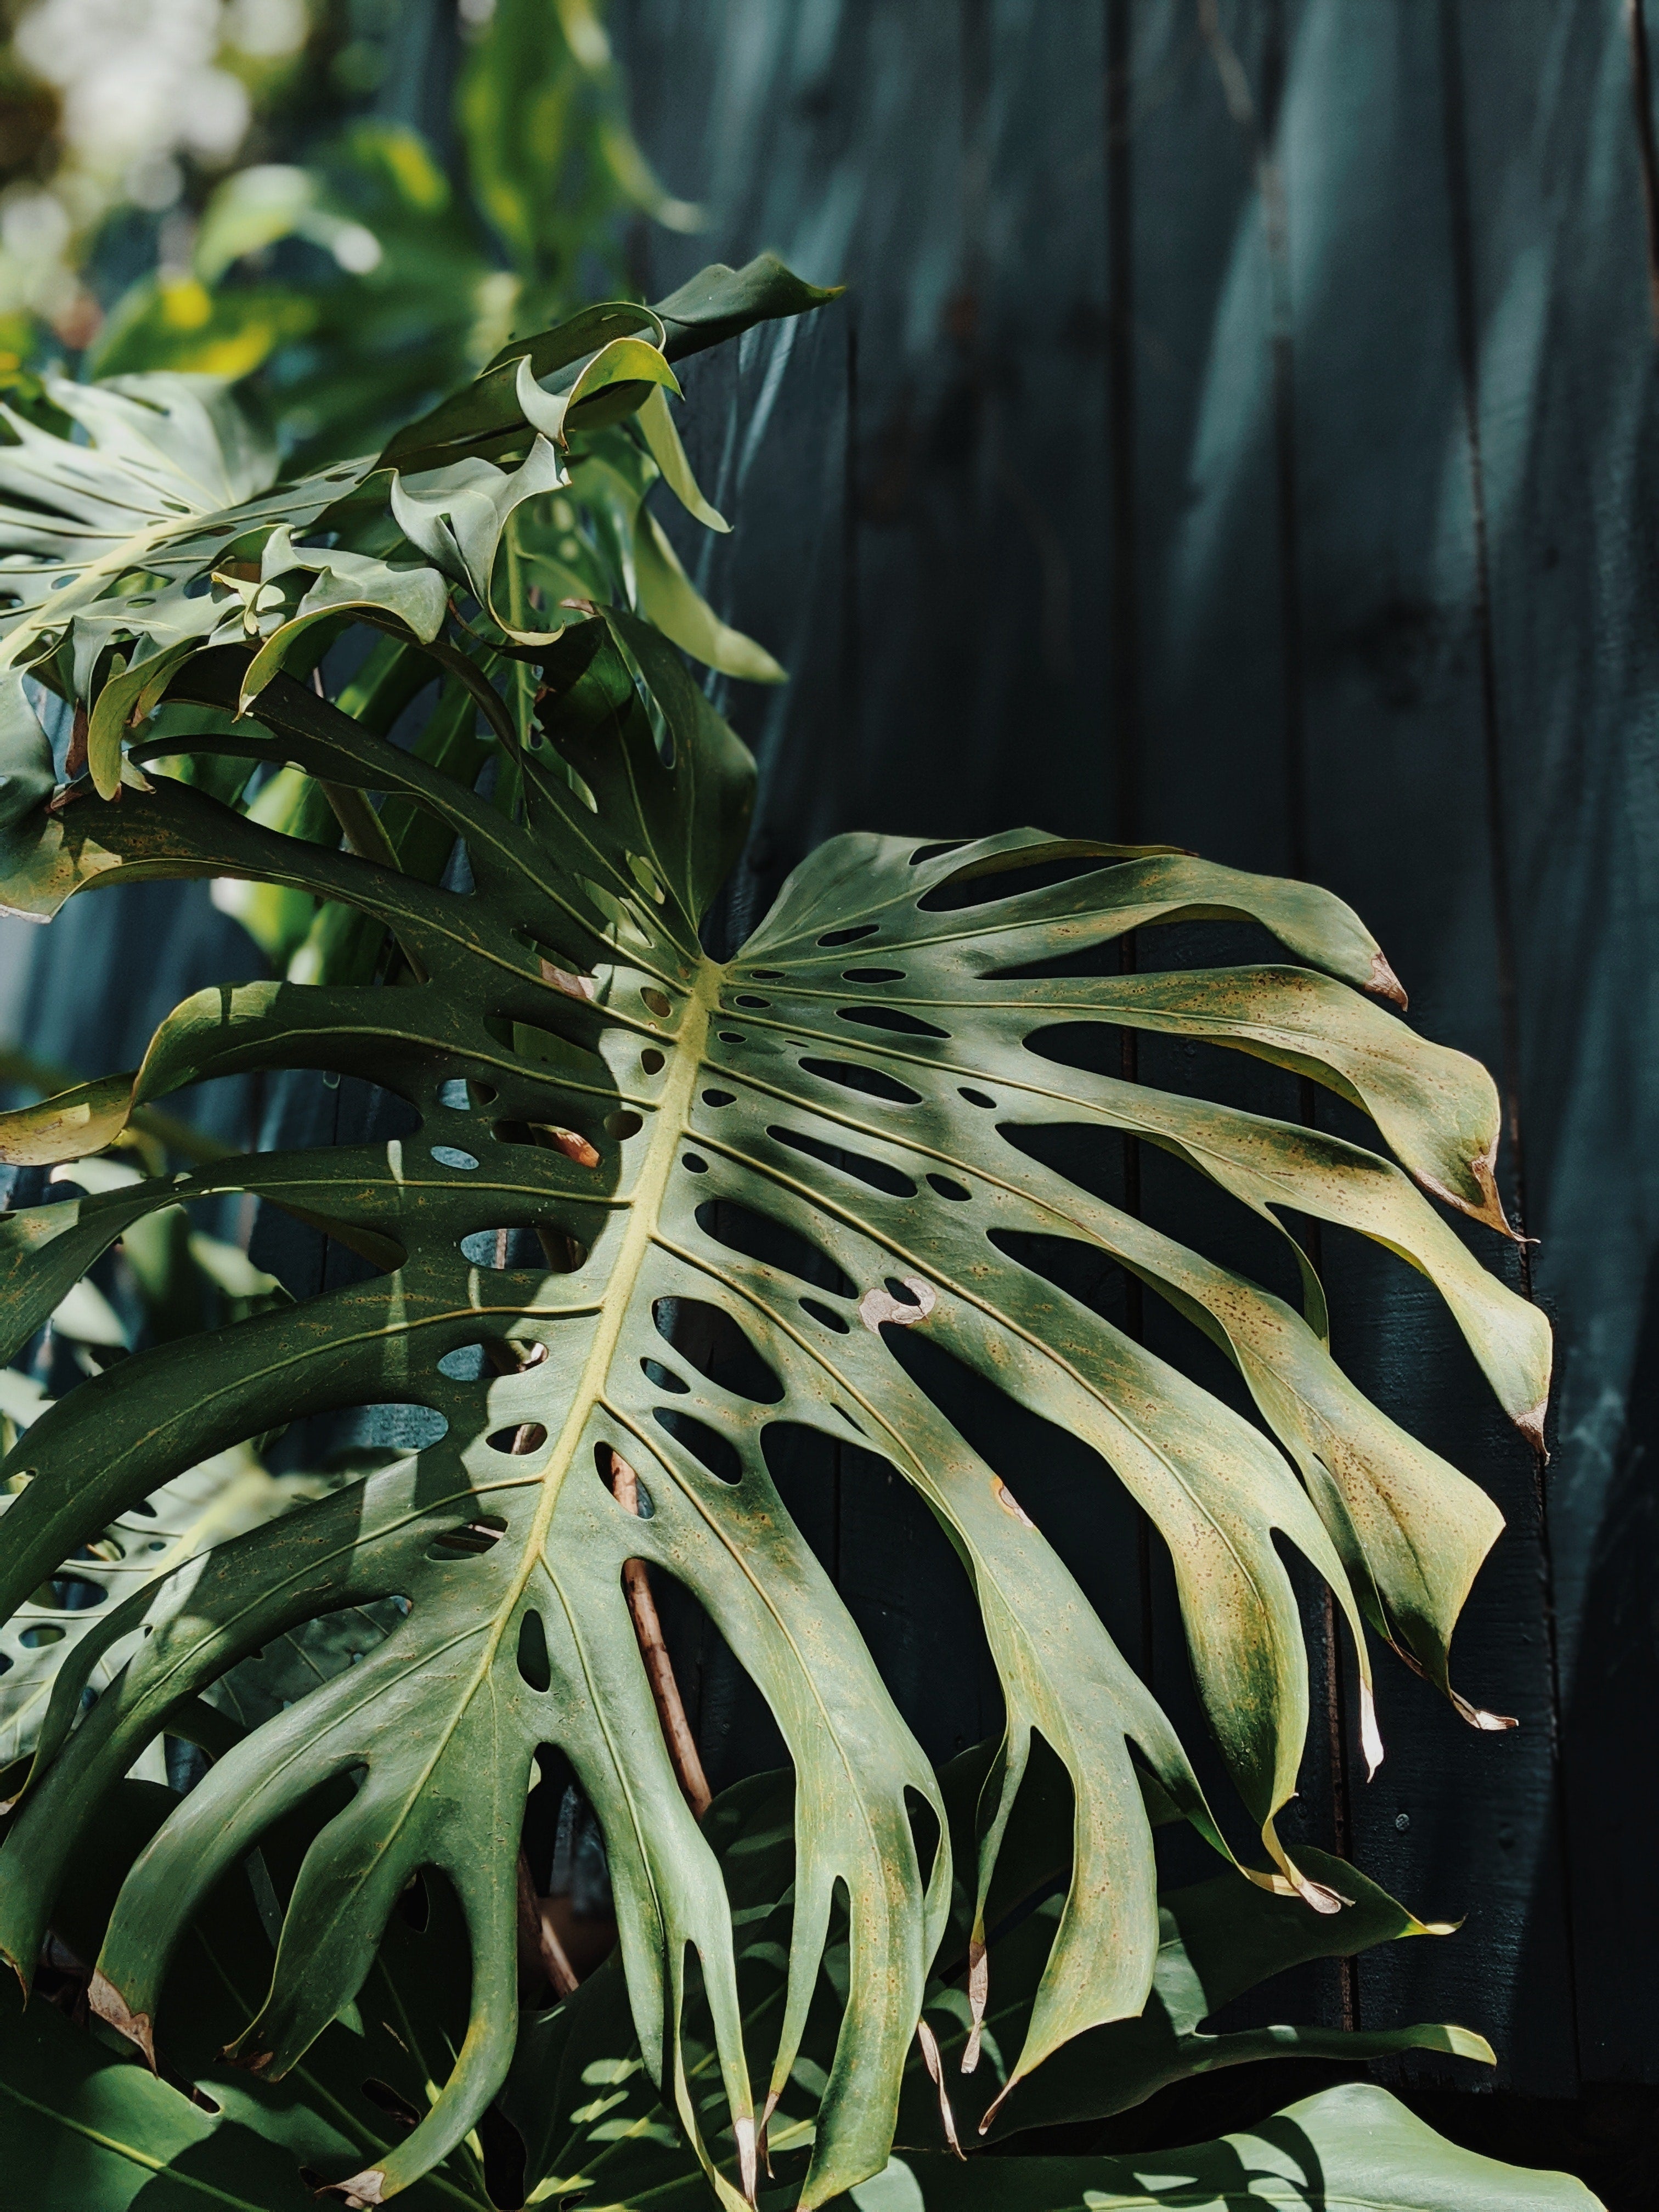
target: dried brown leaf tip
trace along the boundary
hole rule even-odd
[[[1371,973],[1366,987],[1370,993],[1392,1001],[1403,1012],[1408,1010],[1408,996],[1380,948],[1374,956]]]
[[[321,2193],[337,2195],[343,2199],[349,2212],[361,2212],[361,2208],[380,2204],[383,2202],[384,2172],[377,2168],[362,2172],[340,2183],[331,2185]]]
[[[1550,1456],[1545,1444],[1545,1423],[1548,1402],[1547,1397],[1531,1408],[1515,1418],[1515,1425],[1528,1440],[1540,1465],[1547,1465]]]
[[[153,2073],[157,2068],[152,2021],[147,2014],[131,2012],[120,1991],[100,1973],[94,1970],[88,1991],[89,2010],[141,2049]]]
[[[968,1993],[969,2000],[971,2024],[970,2033],[960,2063],[960,2070],[964,2075],[975,2072],[981,2054],[983,2020],[988,1996],[988,1965],[986,1944],[977,1934],[969,1940]]]
[[[936,2038],[929,2023],[924,2018],[918,2021],[916,2035],[929,2075],[938,2092],[942,2128],[950,2148],[958,2159],[963,2157],[953,2112],[945,2085],[943,2063]]]

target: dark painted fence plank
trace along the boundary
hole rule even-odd
[[[1286,203],[1305,770],[1305,869],[1348,897],[1375,927],[1413,991],[1413,1018],[1427,1033],[1502,1066],[1501,970],[1486,777],[1481,595],[1470,453],[1463,428],[1454,184],[1447,171],[1444,84],[1436,13],[1335,6],[1309,12],[1291,54],[1279,137]],[[1554,1787],[1552,1695],[1535,1490],[1528,1451],[1500,1416],[1432,1288],[1390,1257],[1328,1231],[1323,1243],[1337,1355],[1380,1402],[1495,1496],[1510,1525],[1483,1572],[1458,1638],[1458,1668],[1477,1698],[1497,1697],[1522,1725],[1506,1736],[1469,1733],[1420,1686],[1379,1654],[1379,1706],[1389,1757],[1373,1784],[1351,1768],[1353,1838],[1358,1858],[1423,1911],[1468,1917],[1457,1939],[1393,1949],[1360,1962],[1358,2002],[1367,2025],[1429,2015],[1468,2019],[1494,2034],[1505,2081],[1559,2092],[1576,2087],[1561,1876],[1550,1829]],[[1476,1231],[1482,1257],[1520,1285],[1516,1255]],[[1374,1142],[1364,1125],[1321,1100],[1321,1123]],[[1516,2021],[1522,1980],[1533,1984],[1528,2021]]]
[[[1465,59],[1474,288],[1480,334],[1479,422],[1486,480],[1504,812],[1516,933],[1517,1079],[1537,1285],[1558,1325],[1559,1376],[1547,1501],[1564,1709],[1566,1815],[1583,2064],[1589,2078],[1653,2077],[1659,2066],[1659,2030],[1649,1996],[1659,1960],[1650,1874],[1659,1769],[1650,1747],[1659,1664],[1653,1612],[1652,1415],[1643,1378],[1652,1348],[1651,1270],[1658,1229],[1659,903],[1653,702],[1659,688],[1659,567],[1654,532],[1655,338],[1638,113],[1652,126],[1651,86],[1635,86],[1625,9],[1516,5],[1494,43],[1483,11],[1465,3],[1455,16]]]

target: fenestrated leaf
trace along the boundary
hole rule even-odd
[[[351,2186],[390,2197],[454,2150],[504,2076],[516,2039],[515,1864],[526,1784],[539,1744],[567,1751],[605,1826],[635,2034],[719,2197],[734,2206],[753,2179],[752,2058],[780,2129],[829,1972],[836,1998],[801,2202],[811,2206],[880,2172],[952,1884],[945,1842],[924,1881],[910,1817],[939,1796],[835,1591],[781,1506],[765,1455],[778,1422],[856,1437],[921,1492],[969,1571],[1001,1684],[1008,1734],[984,1789],[966,1917],[968,2034],[988,1998],[988,1905],[1037,1733],[1064,1767],[1073,1803],[1069,1884],[1018,2013],[1005,2087],[1080,2036],[1141,2015],[1162,1957],[1147,1796],[1224,1844],[1180,1744],[1028,1513],[896,1357],[908,1330],[1092,1445],[1170,1543],[1200,1695],[1270,1863],[1245,1870],[1275,1911],[1342,1930],[1341,1872],[1292,1860],[1276,1833],[1306,1735],[1306,1659],[1281,1534],[1325,1577],[1357,1636],[1361,1603],[1443,1685],[1451,1623],[1490,1529],[1453,1474],[1382,1419],[1329,1362],[1318,1282],[1302,1255],[1307,1318],[1103,1205],[1033,1152],[1041,1128],[1069,1122],[1158,1141],[1278,1227],[1275,1207],[1344,1223],[1389,1245],[1436,1280],[1510,1413],[1532,1426],[1548,1382],[1545,1325],[1486,1273],[1390,1158],[1300,1127],[1061,1067],[1047,1048],[1058,1024],[1210,1020],[1219,1040],[1306,1067],[1364,1104],[1418,1174],[1470,1201],[1492,1147],[1480,1082],[1352,995],[1400,991],[1364,926],[1332,896],[1156,848],[1102,848],[1021,831],[965,848],[847,837],[813,856],[733,963],[708,959],[698,929],[743,840],[754,767],[651,626],[588,598],[556,636],[526,626],[535,535],[514,537],[511,653],[458,624],[423,650],[504,749],[492,805],[464,720],[409,750],[386,740],[406,662],[337,705],[274,672],[242,715],[254,651],[302,619],[303,577],[327,572],[384,615],[400,583],[380,488],[339,508],[339,545],[307,554],[264,514],[236,560],[175,578],[182,655],[155,737],[129,744],[118,804],[77,791],[13,823],[6,900],[40,916],[98,883],[194,873],[269,885],[358,927],[351,981],[274,981],[198,993],[162,1023],[137,1069],[0,1119],[0,1155],[49,1161],[96,1150],[172,1090],[253,1067],[356,1073],[407,1098],[419,1127],[390,1143],[266,1155],[8,1218],[6,1326],[19,1343],[112,1242],[167,1207],[242,1190],[322,1227],[376,1271],[304,1304],[121,1361],[44,1414],[7,1461],[7,1607],[184,1468],[293,1419],[360,1404],[422,1404],[446,1424],[441,1441],[104,1607],[59,1674],[0,1883],[0,1945],[27,1972],[76,1839],[156,1734],[185,1726],[250,1654],[363,1612],[389,1632],[228,1750],[134,1863],[100,1954],[96,2004],[147,2051],[167,2045],[167,1969],[191,1916],[231,1868],[319,1791],[353,1784],[300,1860],[269,1990],[237,2041],[242,2060],[285,2079],[360,1990],[404,1885],[424,1865],[453,1881],[471,1954],[470,2026],[428,2114]],[[639,1558],[691,1589],[772,1707],[794,1761],[794,1888],[765,2051],[745,2051],[728,1884],[684,1798],[653,1707],[621,1580]],[[495,461],[529,449],[537,414],[636,407],[650,381],[580,383],[608,344],[625,371],[650,312],[532,341],[404,450],[404,524],[485,611],[519,486]],[[1057,1239],[1109,1251],[1225,1345],[1290,1453],[1044,1276],[1042,1255]],[[1145,923],[1246,916],[1313,968],[1147,981],[1140,996],[1043,968]],[[587,447],[589,554],[632,595],[652,462],[603,422]],[[212,796],[225,761],[299,774],[325,790],[359,852],[252,818]],[[112,592],[53,679],[84,689],[132,646]],[[701,1305],[750,1348],[745,1388],[708,1372],[678,1317]],[[714,277],[677,325],[693,335],[777,290]],[[131,1656],[88,1711],[81,1689],[118,1645]],[[639,1516],[611,1493],[616,1455],[638,1474]],[[688,1947],[706,2010],[687,2040]],[[1058,885],[999,876],[1083,863]],[[542,446],[552,526],[567,494]],[[515,428],[488,428],[510,376]]]

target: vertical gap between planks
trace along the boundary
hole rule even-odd
[[[1288,62],[1284,0],[1267,0],[1263,10],[1260,110],[1252,125],[1269,285],[1269,331],[1276,518],[1275,544],[1279,595],[1284,795],[1289,873],[1300,880],[1310,876],[1304,682],[1305,641],[1303,624],[1293,309],[1287,203],[1280,149],[1280,126]],[[1324,1717],[1333,1844],[1339,1857],[1349,1856],[1353,1828],[1341,1649],[1333,1592],[1322,1583]],[[1352,1955],[1334,1961],[1340,2026],[1351,2032],[1359,2027],[1358,1963]],[[1314,1273],[1323,1278],[1322,1238],[1318,1220],[1307,1218],[1297,1229]],[[1317,1092],[1310,1078],[1298,1078],[1297,1115],[1304,1127],[1317,1127]]]
[[[839,687],[838,714],[843,759],[857,762],[860,757],[862,663],[860,604],[859,441],[860,436],[859,330],[856,301],[849,299],[845,304],[843,447],[842,498]],[[831,1449],[830,1553],[827,1570],[837,1593],[842,1592],[843,1445],[837,1438]]]
[[[1520,1096],[1521,1033],[1513,890],[1510,868],[1480,416],[1480,346],[1470,161],[1457,0],[1440,0],[1442,100],[1461,392],[1466,439],[1474,569],[1474,611],[1481,684],[1482,736],[1488,837],[1497,952],[1504,1120],[1512,1150],[1516,1227],[1524,1240],[1528,1216]],[[1549,1672],[1551,1785],[1561,1865],[1569,2004],[1575,2075],[1581,2063],[1570,1846],[1559,1742],[1560,1678],[1552,1541],[1542,1459],[1534,1457],[1534,1486],[1539,1536],[1539,1567]],[[1530,1246],[1523,1241],[1518,1247],[1522,1292],[1530,1302],[1534,1297]],[[1646,58],[1645,23],[1639,21],[1641,0],[1636,0],[1637,23],[1632,28]]]
[[[1626,24],[1630,50],[1634,119],[1644,210],[1650,312],[1656,335],[1659,337],[1659,149],[1656,146],[1651,59],[1644,0],[1626,0]]]
[[[1134,453],[1133,172],[1132,100],[1133,0],[1105,0],[1104,161],[1107,270],[1107,419],[1111,545],[1108,639],[1108,738],[1114,766],[1113,793],[1116,839],[1127,844],[1139,835],[1139,656]],[[1139,1591],[1141,1674],[1149,1689],[1154,1685],[1155,1632],[1151,1522],[1144,1508],[1136,1507],[1136,1561]],[[1121,1139],[1125,1211],[1138,1218],[1142,1212],[1139,1140],[1127,1133]],[[1124,1269],[1126,1332],[1138,1343],[1145,1339],[1144,1288],[1138,1276]],[[1121,1033],[1121,1073],[1127,1082],[1138,1081],[1138,1044],[1135,1030],[1126,1026]],[[1133,974],[1138,962],[1133,932],[1119,941],[1120,973]]]

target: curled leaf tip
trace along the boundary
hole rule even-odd
[[[139,2048],[153,2073],[158,2069],[151,2021],[148,2014],[131,2012],[120,1991],[99,1972],[94,1969],[88,1991],[89,2010]]]
[[[1380,948],[1374,955],[1371,973],[1365,987],[1371,994],[1390,1000],[1403,1012],[1408,1010],[1407,995]]]

